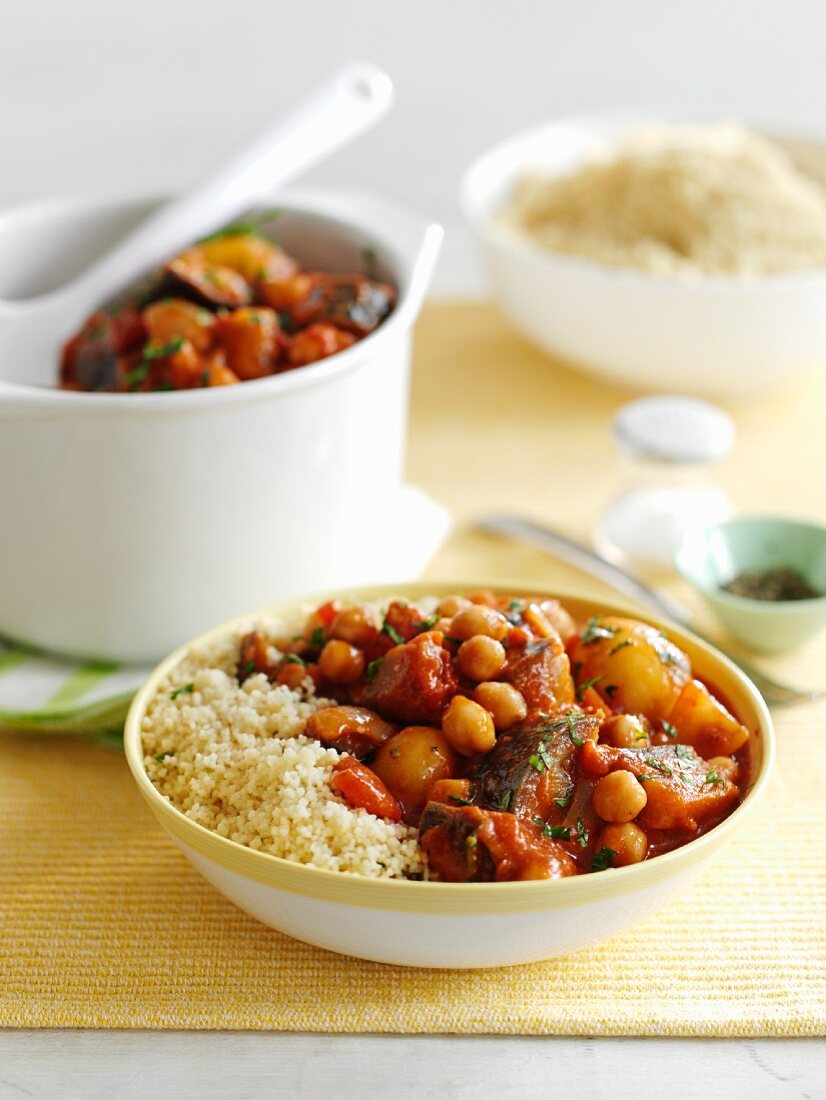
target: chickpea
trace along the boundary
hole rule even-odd
[[[715,770],[722,778],[737,784],[739,773],[739,766],[736,760],[728,756],[716,756],[708,760],[708,764],[709,770]]]
[[[506,662],[506,654],[504,646],[493,638],[480,634],[472,637],[462,643],[457,654],[457,663],[462,673],[470,679],[478,682],[492,679],[500,672]]]
[[[374,641],[378,632],[378,627],[375,614],[371,608],[363,605],[356,605],[342,609],[336,616],[330,628],[331,637],[359,646],[365,646]]]
[[[496,595],[493,591],[489,590],[479,590],[469,594],[468,598],[472,604],[485,605],[489,607],[496,607],[498,601]]]
[[[278,672],[277,681],[280,684],[285,684],[293,691],[300,689],[309,675],[308,669],[304,665],[297,663],[288,663]]]
[[[475,635],[484,635],[501,642],[507,635],[510,625],[504,615],[495,609],[482,605],[473,605],[458,612],[453,618],[450,631],[450,636],[464,642]]]
[[[619,748],[637,748],[648,747],[650,743],[649,734],[640,718],[635,715],[622,714],[611,717],[601,727],[599,737],[600,742]]]
[[[436,781],[451,779],[456,769],[456,759],[453,749],[441,731],[430,727],[411,726],[405,728],[382,744],[373,760],[372,768],[409,814],[419,813],[428,799],[428,792]]]
[[[449,619],[452,618],[460,611],[471,607],[471,601],[464,597],[457,595],[451,595],[442,599],[436,608],[438,615]]]
[[[364,673],[366,661],[363,651],[340,639],[334,639],[327,642],[321,652],[318,662],[322,676],[334,683],[349,683],[358,679]]]
[[[646,833],[638,825],[631,823],[606,825],[600,833],[596,842],[597,850],[601,848],[609,848],[615,852],[611,866],[620,867],[640,862],[646,857],[648,846],[648,839]]]
[[[478,684],[474,692],[474,700],[491,713],[496,731],[500,732],[508,729],[525,719],[527,712],[527,707],[524,699],[520,692],[510,684],[499,682],[485,682]]]
[[[647,796],[643,787],[632,772],[625,770],[618,770],[608,774],[599,780],[594,789],[592,799],[594,810],[604,821],[612,823],[627,823],[637,816],[647,804]]]
[[[493,717],[483,706],[464,696],[458,694],[451,701],[442,718],[442,731],[453,748],[462,755],[471,756],[489,751],[495,743],[495,731]]]

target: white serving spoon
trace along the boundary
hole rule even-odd
[[[59,346],[97,308],[186,246],[237,218],[274,189],[328,155],[377,122],[389,110],[393,99],[393,83],[383,71],[364,61],[347,66],[280,118],[273,127],[225,161],[191,191],[162,205],[75,279],[56,290],[26,301],[0,300],[0,394],[10,381],[39,385],[55,385]]]

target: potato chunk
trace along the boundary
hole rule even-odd
[[[729,756],[738,751],[748,740],[748,730],[728,712],[720,702],[712,696],[704,684],[696,680],[690,680],[683,688],[674,706],[668,716],[668,722],[676,728],[678,740],[692,746],[702,757]]]
[[[634,714],[643,714],[655,722],[667,717],[692,672],[688,657],[656,628],[635,620],[611,616],[602,616],[591,619],[572,648],[571,659],[577,682],[592,681],[595,689],[612,707]]]

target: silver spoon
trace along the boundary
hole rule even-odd
[[[532,544],[573,565],[680,625],[711,644],[741,668],[759,690],[769,706],[786,706],[818,700],[824,696],[823,691],[798,689],[773,679],[756,666],[730,651],[704,634],[693,625],[687,611],[673,600],[659,593],[631,574],[606,560],[584,546],[556,531],[518,516],[503,514],[484,517],[476,522],[479,529]]]

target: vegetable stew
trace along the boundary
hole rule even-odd
[[[605,614],[577,624],[558,600],[502,597],[490,591],[411,604],[394,599],[387,605],[324,603],[310,615],[299,634],[273,639],[253,630],[241,639],[237,670],[240,682],[257,673],[299,691],[311,679],[319,695],[336,702],[311,714],[304,733],[342,754],[330,786],[348,804],[385,819],[417,827],[432,878],[455,882],[556,878],[627,866],[672,850],[714,827],[738,805],[749,781],[750,733],[704,682],[694,677],[689,657],[656,628],[634,619]]]
[[[116,308],[96,311],[63,347],[60,368],[60,388],[80,391],[152,392],[220,386],[255,380],[307,365],[346,349],[374,331],[392,311],[397,296],[393,286],[364,274],[305,270],[280,247],[247,224],[223,230],[170,260],[150,281],[146,293],[129,297]]]

